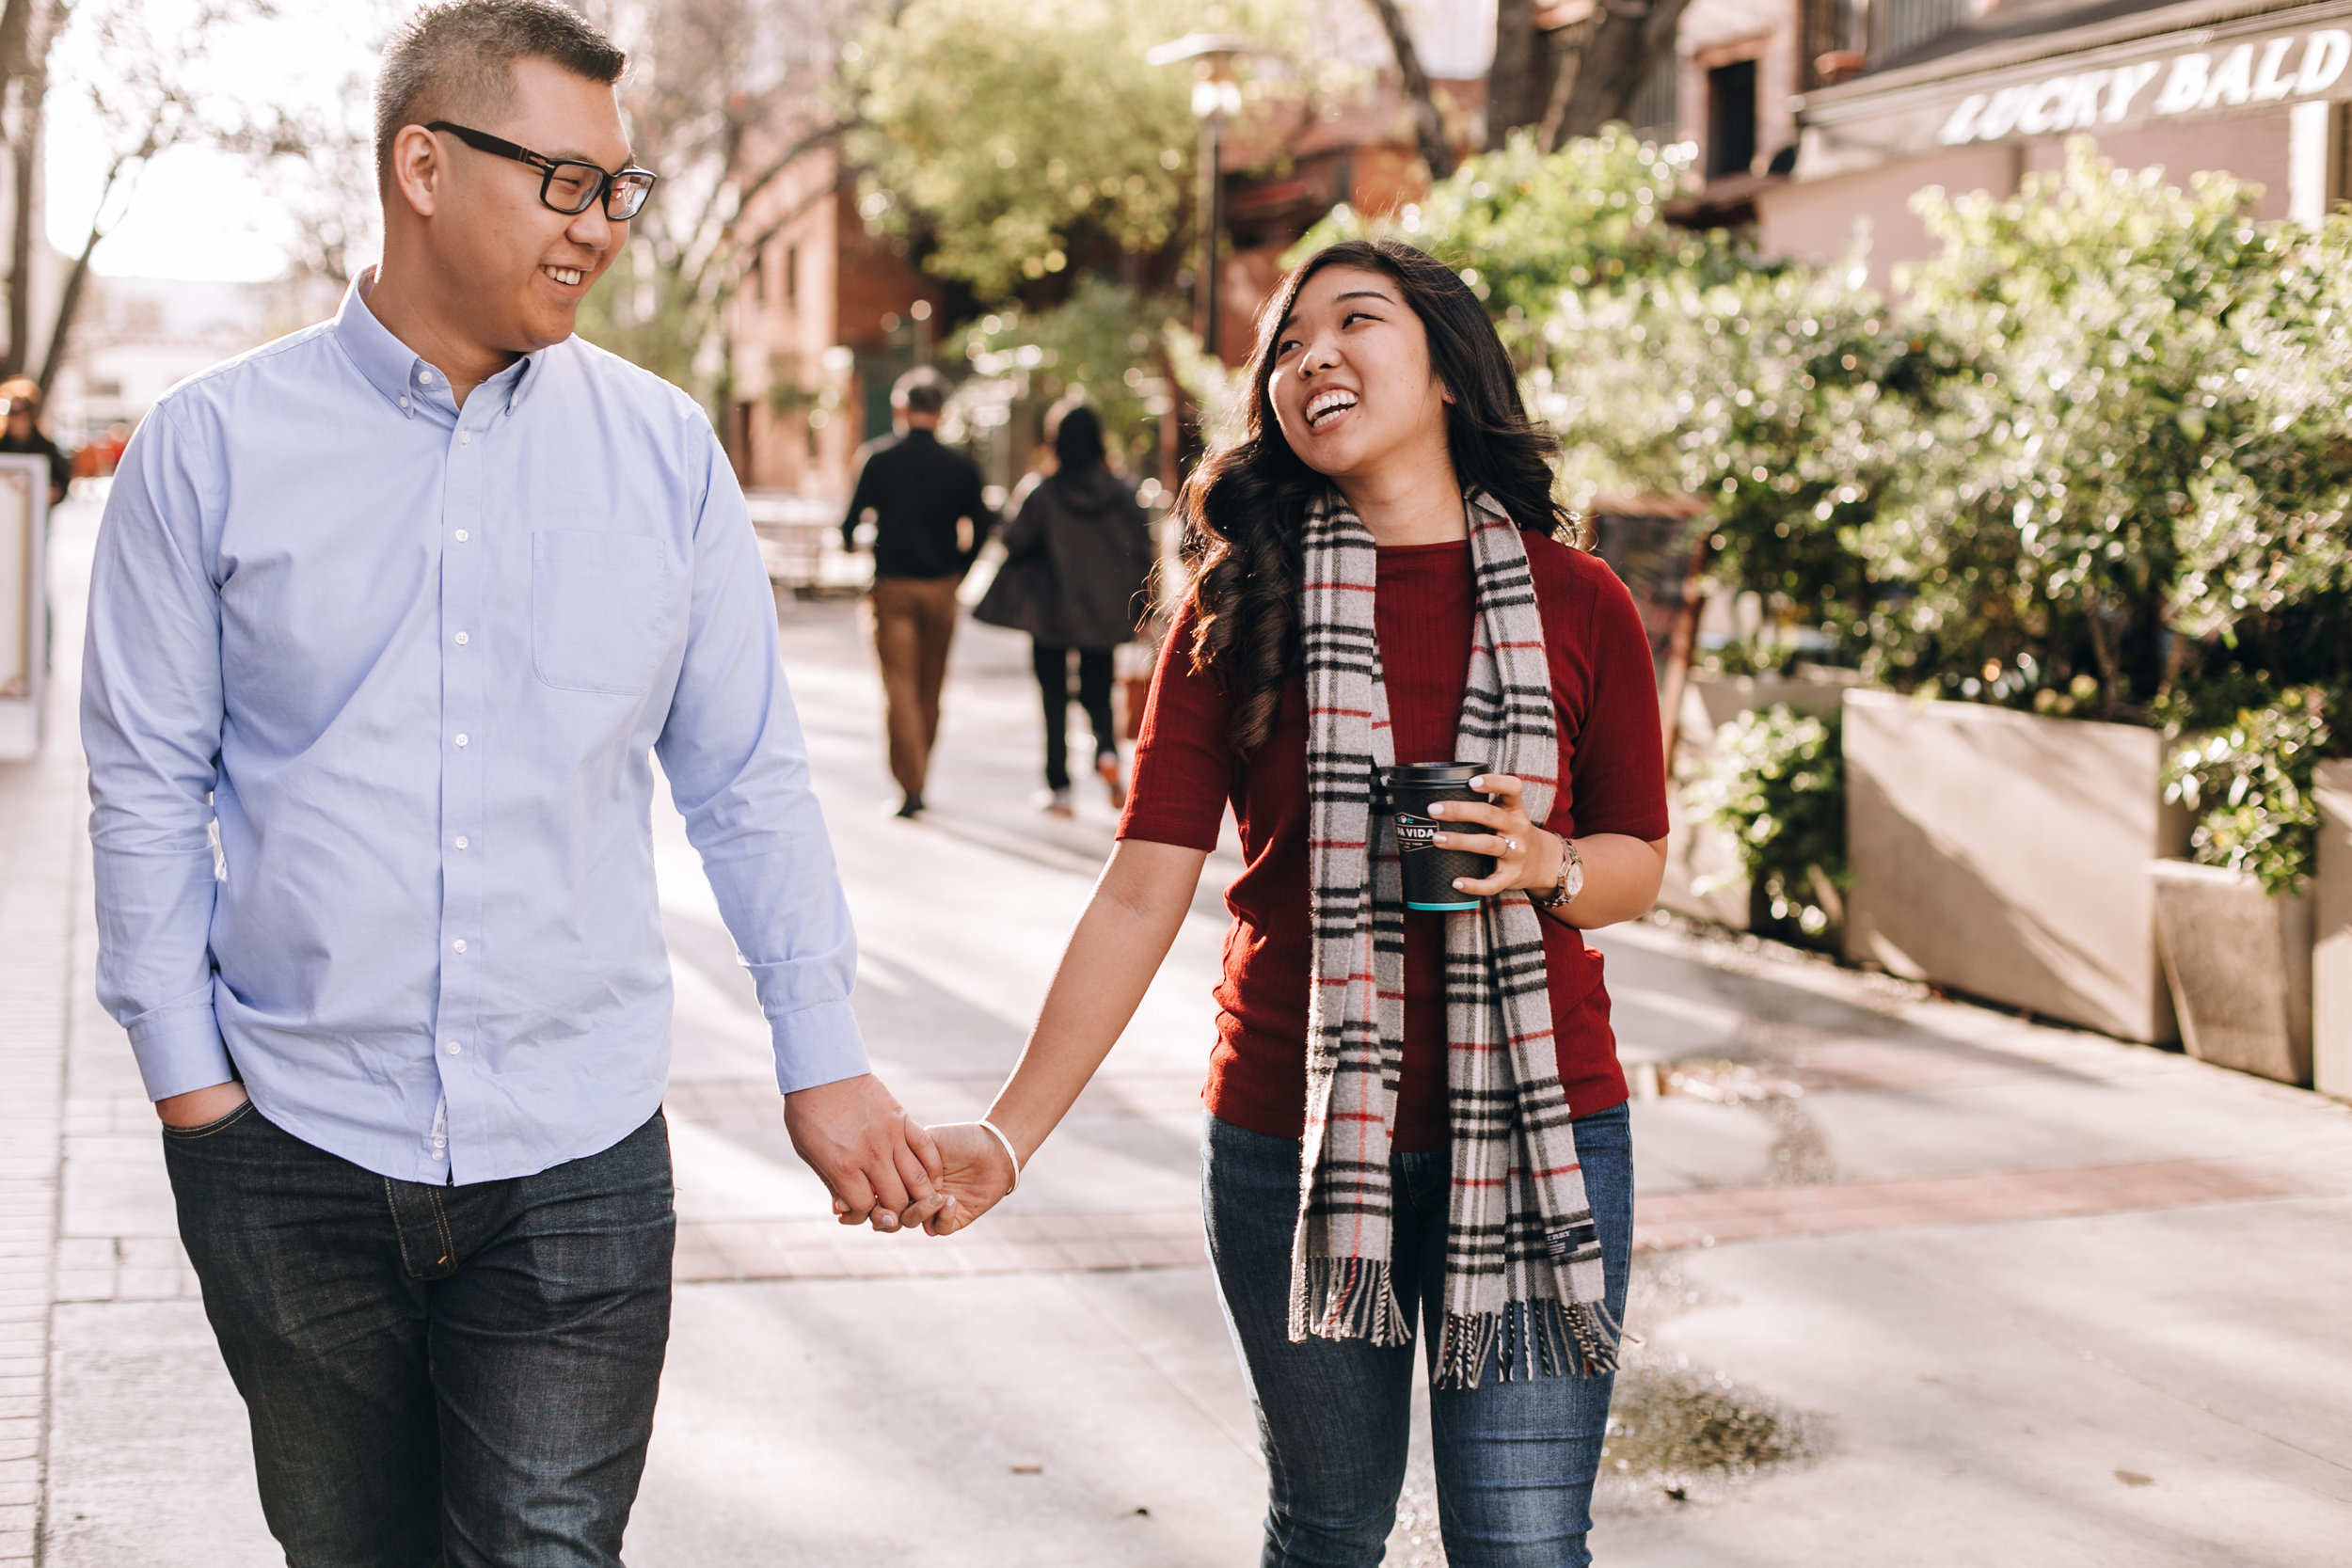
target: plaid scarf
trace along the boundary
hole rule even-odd
[[[1374,616],[1378,558],[1367,528],[1334,494],[1311,508],[1304,531],[1303,636],[1308,705],[1312,943],[1302,1193],[1293,1248],[1289,1338],[1364,1338],[1382,1345],[1409,1343],[1413,1329],[1394,1292],[1391,1148],[1402,1055],[1404,920],[1400,864],[1391,815],[1375,808],[1377,771],[1395,763]],[[1557,1075],[1540,917],[1520,891],[1445,917],[1452,1171],[1438,1386],[1474,1388],[1496,1350],[1505,1380],[1525,1356],[1546,1375],[1613,1368],[1618,1332],[1604,1305],[1604,1269],[1576,1154],[1570,1111]],[[1543,632],[1520,530],[1488,496],[1465,499],[1478,601],[1473,647],[1454,756],[1524,780],[1527,816],[1542,822],[1556,794],[1558,749]]]

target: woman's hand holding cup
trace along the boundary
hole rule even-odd
[[[1432,816],[1450,823],[1459,822],[1471,831],[1440,831],[1433,840],[1436,847],[1491,856],[1497,861],[1494,875],[1484,879],[1456,878],[1452,886],[1469,895],[1484,897],[1514,890],[1549,890],[1556,885],[1565,853],[1553,833],[1538,828],[1527,816],[1523,802],[1524,782],[1505,773],[1486,773],[1470,781],[1470,787],[1493,798],[1488,803],[1444,800],[1426,808]]]

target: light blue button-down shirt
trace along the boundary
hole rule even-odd
[[[302,1140],[397,1180],[474,1181],[524,1175],[608,1148],[655,1112],[666,1082],[671,990],[649,838],[656,752],[771,1025],[781,1089],[788,1092],[867,1070],[850,1002],[855,942],[778,652],[772,598],[739,491],[703,413],[676,388],[575,338],[526,357],[454,403],[444,378],[374,320],[361,280],[335,318],[184,382],[155,405],[126,451],[107,505],[92,584],[82,715],[92,788],[101,1000],[127,1030],[152,1099],[241,1078],[260,1111]]]

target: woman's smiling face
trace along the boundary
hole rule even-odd
[[[1279,328],[1266,391],[1278,424],[1291,450],[1312,469],[1337,480],[1357,477],[1394,461],[1421,462],[1446,452],[1446,389],[1433,370],[1425,327],[1393,279],[1382,272],[1334,264],[1315,274],[1299,292],[1290,314]]]

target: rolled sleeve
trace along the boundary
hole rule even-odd
[[[235,1073],[219,1028],[210,987],[200,993],[160,1007],[130,1021],[126,1029],[149,1100],[158,1101],[232,1081]]]
[[[786,1094],[863,1075],[871,1069],[851,1005],[845,999],[780,1015],[771,1019],[780,1091]]]

